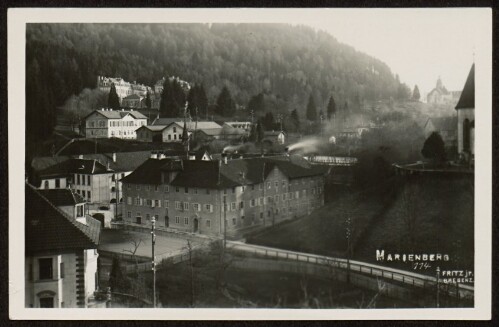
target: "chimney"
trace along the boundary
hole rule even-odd
[[[112,153],[112,161],[115,162],[116,162],[116,153]]]
[[[221,155],[223,163],[226,164],[227,164],[227,153],[223,152]]]

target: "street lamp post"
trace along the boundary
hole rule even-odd
[[[153,216],[151,221],[152,223],[151,234],[152,240],[152,261],[153,281],[153,307],[156,308],[156,275],[155,254],[155,227],[156,221],[154,216]]]

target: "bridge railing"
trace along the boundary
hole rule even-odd
[[[381,266],[359,261],[318,255],[298,252],[278,249],[238,242],[231,241],[227,243],[229,248],[263,256],[269,258],[290,260],[329,266],[333,268],[343,269],[374,277],[379,277],[409,286],[436,291],[437,285],[437,281],[436,277],[419,274],[397,269]],[[452,297],[473,299],[474,294],[474,287],[469,285],[459,283],[455,284],[447,284],[440,282],[438,286],[440,291],[447,294]]]

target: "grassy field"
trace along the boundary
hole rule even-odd
[[[248,236],[246,242],[304,252],[335,256],[345,256],[347,247],[346,234],[346,218],[351,217],[353,233],[352,251],[354,259],[376,263],[376,249],[384,249],[386,253],[427,254],[435,253],[448,254],[451,260],[442,264],[440,268],[465,269],[473,269],[474,250],[473,243],[474,221],[474,202],[471,178],[433,178],[417,177],[407,180],[397,177],[383,184],[361,192],[339,197],[306,217],[267,229],[257,234]],[[389,266],[411,270],[411,264],[398,262]],[[408,221],[408,214],[413,221]]]

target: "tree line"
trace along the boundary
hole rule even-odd
[[[265,110],[278,114],[282,112],[290,113],[295,109],[300,116],[305,116],[308,99],[312,96],[317,108],[325,111],[331,94],[342,108],[346,102],[351,107],[359,107],[366,101],[407,96],[407,87],[399,82],[386,64],[339,42],[330,34],[307,27],[281,24],[28,24],[27,29],[26,60],[26,109],[29,134],[36,138],[46,138],[51,132],[55,124],[55,108],[62,105],[71,95],[76,95],[86,88],[95,88],[97,76],[121,77],[128,81],[134,81],[148,85],[154,85],[160,76],[178,76],[198,87],[197,110],[203,115],[210,105],[215,113],[227,116],[241,109],[252,107],[260,111],[262,95],[271,106]],[[166,115],[170,115],[179,110],[181,98],[166,104]]]

